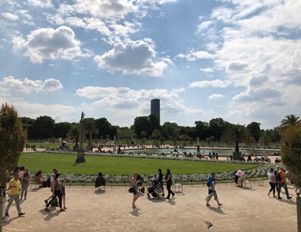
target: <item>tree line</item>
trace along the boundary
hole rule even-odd
[[[213,118],[208,122],[200,121],[196,121],[194,126],[181,126],[176,123],[170,122],[166,122],[161,126],[158,119],[155,115],[135,117],[133,126],[127,127],[122,127],[113,125],[104,117],[96,119],[92,118],[84,118],[85,135],[91,144],[93,139],[104,139],[111,140],[116,139],[125,140],[131,143],[136,139],[153,140],[158,142],[164,142],[164,140],[175,141],[205,141],[206,143],[234,141],[248,143],[260,143],[267,146],[271,143],[276,143],[280,142],[280,126],[273,129],[267,129],[265,130],[260,128],[260,123],[256,122],[252,122],[247,125],[232,124],[221,118]],[[53,138],[72,139],[78,142],[79,127],[79,123],[61,122],[56,123],[55,120],[48,116],[40,116],[35,119],[24,117],[20,117],[23,127],[27,129],[27,140],[48,140]]]

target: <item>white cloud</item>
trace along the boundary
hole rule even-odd
[[[228,86],[229,84],[229,83],[219,79],[215,79],[217,80],[203,81],[197,81],[190,83],[189,87],[192,88],[210,88],[208,87],[217,88],[224,88]]]
[[[250,88],[245,91],[242,92],[234,97],[233,100],[239,102],[250,102],[261,101],[265,101],[271,98],[273,98],[280,97],[281,95],[280,91],[270,88]]]
[[[150,100],[154,98],[159,98],[161,103],[161,112],[165,114],[170,116],[173,114],[198,114],[203,112],[198,109],[192,108],[185,105],[181,99],[180,94],[186,90],[184,89],[175,89],[171,90],[165,89],[154,89],[148,90],[144,89],[136,90],[125,87],[104,87],[88,86],[81,89],[78,89],[76,93],[79,96],[93,101],[92,103],[86,104],[93,108],[93,107],[105,109],[106,111],[115,112],[119,110],[127,112],[128,115],[131,110],[131,116],[135,117],[138,115],[144,114],[148,115],[150,106]]]
[[[58,10],[58,12],[62,14],[63,15],[70,15],[74,13],[77,14],[86,14],[90,15],[94,17],[103,18],[116,18],[120,19],[123,18],[130,13],[137,12],[138,8],[132,1],[128,0],[117,0],[113,1],[109,0],[77,0],[74,4],[70,5],[66,4],[61,4]]]
[[[207,29],[208,29],[211,24],[212,26],[212,21],[204,21],[200,23],[197,27],[197,32],[195,33],[201,33]]]
[[[199,51],[191,51],[185,54],[181,53],[176,56],[179,58],[186,59],[188,61],[192,61],[190,62],[195,61],[201,59],[213,59],[214,57],[214,55],[206,51],[201,50]]]
[[[72,29],[65,26],[61,26],[56,29],[48,28],[42,28],[32,31],[25,39],[18,37],[13,40],[14,50],[21,48],[25,50],[24,56],[28,56],[33,63],[43,63],[43,61],[49,59],[49,60],[62,59],[70,60],[78,56],[81,56],[80,41],[76,40],[75,35]]]
[[[47,115],[51,117],[57,122],[68,121],[68,122],[73,121],[79,121],[80,117],[81,110],[80,107],[77,107],[59,104],[44,104],[33,102],[28,101],[20,99],[7,99],[3,102],[7,102],[15,107],[17,111],[19,116],[23,117],[23,116],[32,118],[36,118],[42,115]]]
[[[199,70],[205,73],[213,73],[214,71],[214,69],[212,68],[202,68]]]
[[[154,44],[148,39],[143,40],[119,42],[114,48],[107,52],[102,55],[95,56],[94,60],[97,62],[99,67],[113,72],[116,71],[126,74],[146,75],[159,77],[163,75],[164,70],[173,62],[168,58],[157,58]]]
[[[261,120],[265,126],[273,126],[278,125],[281,118],[290,112],[295,112],[300,106],[300,101],[296,94],[301,91],[300,79],[301,59],[301,41],[300,37],[301,25],[301,1],[282,1],[278,0],[262,1],[258,1],[248,0],[244,1],[236,0],[224,0],[221,2],[227,2],[226,6],[216,7],[209,18],[202,18],[203,22],[211,22],[217,27],[211,27],[205,30],[206,23],[202,35],[204,44],[200,45],[213,55],[214,68],[220,71],[224,71],[225,75],[234,86],[238,87],[239,92],[233,97],[233,101],[228,103],[227,114],[226,116],[238,122],[246,122],[246,120]],[[220,36],[209,41],[206,39],[218,34]],[[206,86],[206,83],[201,82],[200,86]],[[278,120],[277,124],[274,120]]]
[[[28,4],[29,4],[36,7],[47,8],[53,7],[52,0],[27,0]]]
[[[224,98],[224,95],[220,94],[217,94],[215,93],[211,95],[207,98],[210,100],[212,100]]]
[[[62,83],[59,80],[50,78],[51,79],[46,79],[45,81],[39,80],[33,80],[26,78],[24,80],[18,79],[12,76],[7,76],[0,80],[0,96],[5,97],[12,97],[16,95],[16,94],[21,95],[28,95],[30,94],[43,92],[44,93],[53,92],[62,89],[63,87]]]
[[[11,21],[17,21],[19,19],[18,15],[10,13],[11,12],[4,12],[0,14],[3,15],[1,16],[8,20]]]

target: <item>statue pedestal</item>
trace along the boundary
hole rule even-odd
[[[84,153],[83,151],[79,151],[78,150],[77,155],[76,163],[81,163],[85,162]]]
[[[241,160],[242,156],[241,152],[233,152],[233,160]]]

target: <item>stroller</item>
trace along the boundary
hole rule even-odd
[[[152,179],[151,182],[150,186],[147,189],[147,193],[148,199],[159,198],[160,198],[162,193],[163,193],[163,190],[160,182],[154,179]]]
[[[136,184],[137,182],[138,191],[143,194],[145,193],[145,188],[143,186],[143,181],[144,181],[142,177],[139,175],[137,177]]]

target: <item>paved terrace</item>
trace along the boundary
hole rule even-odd
[[[59,212],[59,209],[48,212],[44,211],[44,201],[50,194],[49,188],[29,192],[28,199],[22,203],[22,210],[26,213],[25,217],[18,218],[14,204],[10,210],[10,218],[4,227],[4,232],[51,232],[55,231],[66,232],[119,231],[126,232],[183,231],[187,232],[208,231],[233,232],[237,231],[252,232],[256,231],[279,232],[287,231],[292,232],[297,231],[296,202],[294,189],[288,188],[293,197],[289,202],[283,194],[283,201],[267,197],[268,187],[268,182],[261,186],[254,182],[252,188],[246,189],[237,188],[232,184],[218,184],[217,189],[220,200],[224,205],[218,209],[216,202],[212,200],[210,209],[205,206],[205,199],[207,195],[206,185],[184,186],[184,193],[177,193],[175,200],[149,201],[146,196],[139,198],[136,204],[139,210],[132,211],[131,206],[132,195],[127,191],[128,187],[106,187],[106,192],[101,194],[95,194],[93,187],[66,187],[68,209],[64,212]],[[206,222],[210,222],[214,225],[208,230]]]

